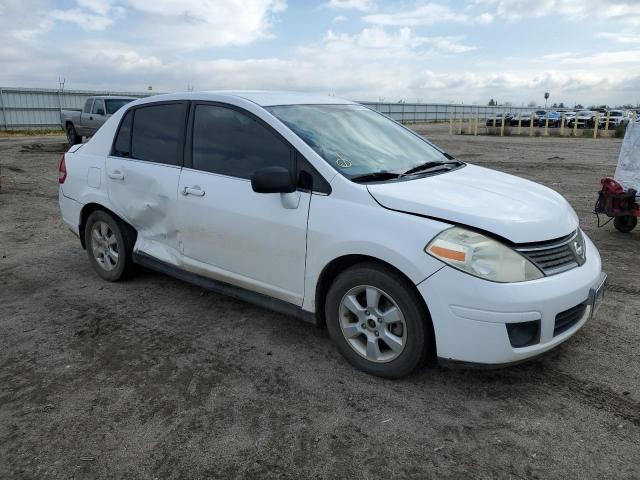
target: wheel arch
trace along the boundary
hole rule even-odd
[[[134,242],[137,235],[137,230],[116,213],[103,205],[95,202],[91,202],[84,205],[81,210],[80,215],[78,229],[80,239],[83,249],[86,249],[86,245],[84,232],[87,220],[94,211],[100,210],[112,215],[116,219],[129,228],[134,235]]]
[[[334,259],[323,268],[318,278],[315,291],[315,308],[316,325],[326,328],[325,309],[325,304],[324,300],[331,285],[335,279],[340,273],[353,266],[364,263],[374,263],[389,269],[405,279],[414,291],[418,299],[425,314],[427,327],[430,331],[431,345],[430,351],[436,359],[437,357],[437,344],[430,312],[427,304],[415,285],[408,276],[395,266],[388,262],[369,255],[357,254],[347,254]]]

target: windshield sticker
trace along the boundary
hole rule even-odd
[[[337,157],[336,162],[339,167],[344,168],[348,168],[352,166],[352,162],[344,158],[339,154],[337,154]]]

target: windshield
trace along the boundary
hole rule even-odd
[[[113,114],[123,106],[131,102],[131,99],[105,99],[106,110],[106,114]]]
[[[346,177],[353,178],[379,172],[404,172],[427,162],[446,162],[450,159],[425,140],[382,115],[360,105],[287,105],[283,106],[266,107],[270,112],[285,124],[326,161]]]

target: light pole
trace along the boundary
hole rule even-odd
[[[547,101],[550,96],[549,92],[545,92],[544,94],[545,102],[545,110],[547,107]]]

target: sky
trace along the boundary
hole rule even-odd
[[[0,86],[58,88],[58,78],[65,78],[65,89],[144,91],[149,86],[158,92],[225,89],[256,89],[308,91],[359,100],[485,104],[491,99],[521,105],[533,101],[544,105],[544,91],[550,92],[550,103],[612,105],[640,102],[640,0],[461,0],[457,1],[297,0],[0,0]]]

